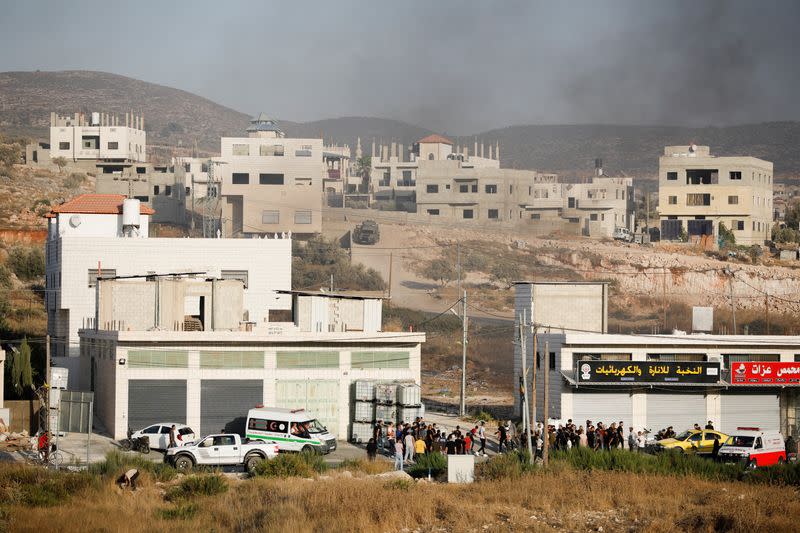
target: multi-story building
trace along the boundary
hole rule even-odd
[[[771,237],[770,233],[773,219],[773,163],[753,157],[712,157],[708,146],[667,146],[659,160],[659,211],[662,240],[677,240],[685,237],[695,239],[707,236],[716,240],[719,236],[719,227],[721,223],[732,230],[738,244],[762,244]]]
[[[224,236],[246,236],[271,234],[277,232],[291,232],[296,235],[309,235],[321,232],[322,204],[323,191],[322,182],[326,169],[323,159],[323,139],[287,138],[276,122],[262,113],[251,121],[247,137],[222,137],[221,142],[221,151],[219,171],[221,186],[223,229]]]
[[[143,163],[147,161],[146,146],[146,136],[143,117],[128,113],[124,114],[124,123],[118,116],[105,113],[93,112],[88,117],[80,112],[71,117],[51,113],[50,128],[50,149],[49,154],[51,158],[62,157],[74,163],[84,161],[92,164],[100,160],[126,165],[133,163]]]
[[[268,319],[271,311],[289,309],[290,298],[275,291],[289,288],[291,280],[291,239],[227,239],[149,238],[149,223],[154,211],[136,200],[128,200],[122,195],[86,194],[54,207],[47,216],[49,220],[46,248],[46,309],[48,317],[48,331],[53,340],[51,350],[55,361],[60,360],[62,366],[74,366],[78,355],[77,332],[95,314],[96,278],[148,274],[153,276],[174,273],[199,272],[218,279],[241,279],[244,283],[244,306],[249,320],[258,323]],[[69,377],[81,373],[74,368]]]

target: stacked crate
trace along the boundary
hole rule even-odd
[[[376,384],[375,389],[376,412],[375,416],[377,420],[381,420],[385,423],[396,420],[397,414],[397,405],[396,401],[397,395],[397,384],[392,382],[381,382]]]
[[[401,383],[397,385],[397,392],[396,392],[398,408],[397,409],[397,419],[398,423],[410,423],[414,422],[416,418],[424,416],[424,409],[421,402],[421,391],[419,386],[414,383]]]
[[[361,443],[365,443],[372,437],[373,425],[376,419],[375,414],[375,390],[376,382],[372,380],[357,380],[354,384],[354,395],[351,438],[352,442]]]

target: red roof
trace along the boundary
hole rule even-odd
[[[52,207],[49,217],[59,213],[105,214],[122,214],[123,201],[127,198],[125,195],[109,194],[83,194],[75,198],[59,205]],[[140,214],[145,215],[153,215],[155,211],[142,202],[140,205]]]
[[[440,135],[436,134],[432,134],[423,138],[418,141],[418,143],[436,143],[447,144],[452,146],[454,143],[448,139]]]

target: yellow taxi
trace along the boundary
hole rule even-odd
[[[692,429],[685,431],[673,438],[663,439],[656,442],[656,447],[658,451],[669,450],[677,450],[683,453],[687,453],[708,454],[712,453],[715,438],[719,440],[719,446],[725,443],[729,436],[719,431],[713,430],[701,430]]]

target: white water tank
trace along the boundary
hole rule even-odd
[[[91,126],[99,126],[100,124],[100,113],[98,112],[92,112],[91,115]]]
[[[140,201],[137,199],[125,199],[123,203],[123,214],[122,212],[123,220],[123,227],[128,227],[133,226],[138,228],[140,225]]]

